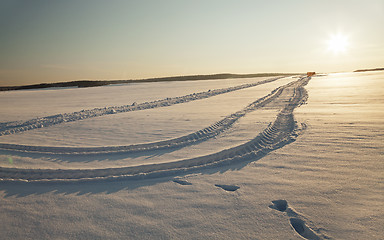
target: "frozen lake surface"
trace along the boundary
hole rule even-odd
[[[384,72],[332,74],[310,78],[264,78],[136,84],[78,89],[59,89],[0,92],[0,132],[7,133],[0,136],[0,195],[2,199],[0,232],[5,239],[301,239],[383,239],[384,201]],[[72,120],[43,125],[52,119],[64,119],[64,115]],[[94,109],[102,109],[102,115],[88,118]],[[122,106],[132,108],[128,111],[119,112]],[[89,115],[80,119],[75,118],[82,113]],[[153,103],[150,108],[136,108]]]

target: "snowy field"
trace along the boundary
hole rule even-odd
[[[310,78],[286,77],[130,84],[78,89],[74,88],[0,92],[0,195],[1,199],[0,232],[3,239],[384,239],[384,233],[384,102],[384,72],[332,74]]]

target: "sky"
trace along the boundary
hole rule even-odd
[[[223,73],[304,72],[310,71],[323,72],[339,72],[367,68],[384,67],[384,0],[264,0],[193,0],[124,0],[0,0],[0,86],[12,86],[28,84],[83,80],[139,79],[154,77]],[[336,35],[343,39],[342,50],[336,51],[332,45]]]

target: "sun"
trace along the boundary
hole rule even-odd
[[[348,37],[344,35],[339,33],[331,36],[330,37],[328,41],[328,50],[333,52],[335,54],[345,53],[347,50],[349,46],[349,42]]]

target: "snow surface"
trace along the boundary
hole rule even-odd
[[[383,200],[384,192],[384,163],[383,159],[384,135],[384,97],[382,93],[384,73],[344,73],[312,78],[304,88],[308,91],[307,104],[300,106],[306,95],[297,85],[286,86],[281,94],[268,103],[250,111],[212,138],[178,148],[134,153],[86,154],[52,154],[39,152],[0,150],[0,169],[16,169],[12,178],[24,177],[17,169],[63,169],[99,169],[156,164],[202,157],[228,149],[236,149],[253,141],[263,144],[265,153],[250,155],[244,160],[210,168],[202,168],[190,173],[164,175],[160,178],[148,179],[67,183],[31,182],[0,182],[0,195],[2,199],[0,232],[5,239],[326,239],[382,239],[384,220]],[[0,143],[25,145],[78,148],[128,145],[142,143],[152,143],[185,136],[210,126],[269,94],[276,88],[298,80],[297,78],[283,78],[276,81],[187,103],[133,112],[114,114],[41,128],[0,137]],[[10,92],[1,97],[1,121],[27,121],[33,118],[108,106],[119,106],[127,104],[123,92],[130,92],[129,86],[109,86],[92,89],[74,89]],[[264,80],[262,79],[201,81],[202,87],[198,88],[199,82],[176,82],[132,87],[137,87],[129,101],[138,103],[174,97]],[[23,107],[26,101],[38,103],[47,102],[46,108],[41,107]],[[265,148],[267,141],[276,141],[283,144],[275,148]],[[293,108],[297,123],[289,121],[289,106]],[[290,134],[285,142],[280,141],[284,131]],[[77,90],[85,91],[79,98]],[[49,96],[42,94],[56,91]],[[299,102],[293,104],[296,95]]]
[[[128,105],[128,104],[149,102],[166,98],[170,98],[182,96],[194,93],[207,91],[215,89],[225,88],[262,81],[270,78],[263,77],[259,78],[249,78],[230,80],[217,80],[195,81],[171,82],[137,83],[120,85],[111,85],[99,87],[86,88],[54,89],[45,89],[27,90],[0,92],[0,122],[15,121],[25,121],[34,118],[47,116],[56,114],[69,113],[88,109]]]

